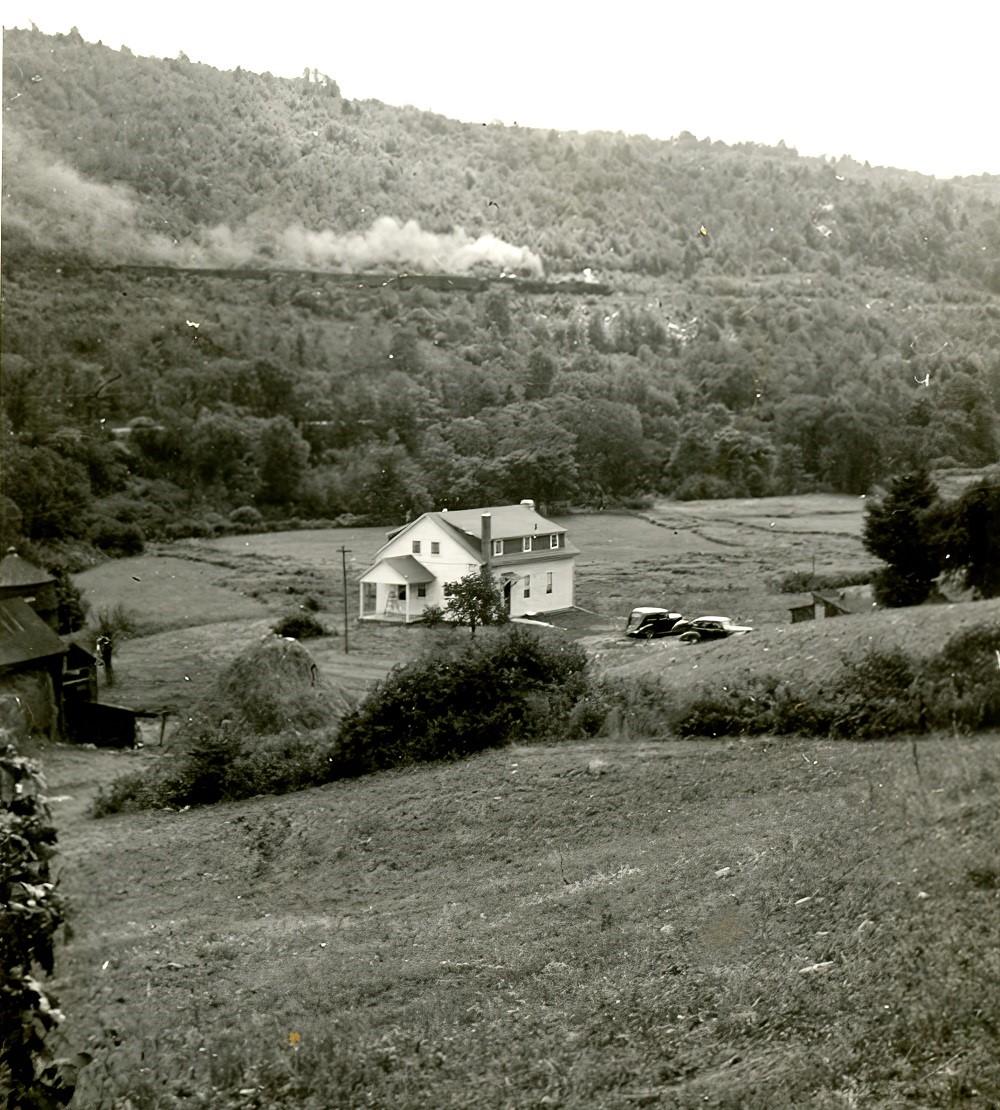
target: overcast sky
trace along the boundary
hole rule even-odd
[[[670,137],[684,130],[724,141],[786,142],[804,154],[842,155],[942,176],[1000,172],[999,71],[1000,5],[996,0],[826,0],[617,0],[598,4],[585,0],[494,0],[370,0],[227,4],[186,0],[152,3],[91,0],[5,0],[3,24],[59,32],[76,25],[85,39],[160,57],[186,56],[226,69],[237,67],[299,77],[307,64],[336,79],[346,97],[413,105],[465,120],[583,131],[597,129]]]

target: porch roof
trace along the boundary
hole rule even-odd
[[[376,581],[406,584],[419,584],[433,582],[436,577],[430,570],[411,555],[382,558],[362,576],[361,581]]]

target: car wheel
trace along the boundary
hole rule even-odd
[[[680,637],[680,641],[683,643],[696,643],[700,641],[701,637],[698,632],[692,631],[683,633]]]

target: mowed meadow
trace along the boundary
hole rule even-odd
[[[82,1107],[734,1107],[1000,1107],[1000,908],[1000,748],[994,735],[860,743],[785,739],[683,741],[623,732],[591,741],[509,747],[465,760],[373,775],[288,795],[195,809],[90,818],[85,804],[108,777],[171,757],[171,740],[129,754],[54,747],[44,759],[60,840],[61,884],[73,902],[73,938],[58,953],[56,991],[68,1016],[60,1036],[66,1048],[94,1053],[73,1104]],[[750,502],[659,504],[639,515],[601,513],[561,519],[579,547],[577,615],[557,622],[585,645],[601,673],[656,675],[668,689],[757,669],[835,669],[843,653],[888,636],[933,644],[960,624],[996,618],[997,603],[958,603],[791,626],[778,579],[792,570],[853,573],[871,565],[859,542],[862,499],[818,496]],[[188,711],[223,665],[310,594],[332,635],[305,643],[326,678],[354,696],[439,636],[467,636],[466,630],[356,626],[356,578],[385,535],[378,528],[188,540],[78,576],[94,605],[124,604],[139,613],[139,633],[120,647],[114,700]],[[634,604],[665,604],[690,614],[725,613],[755,626],[745,639],[693,647],[622,640],[625,615]],[[339,546],[351,548],[349,654],[343,652]]]

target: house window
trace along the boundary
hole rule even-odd
[[[421,554],[421,540],[412,540],[412,554]]]
[[[559,547],[559,538],[558,534],[551,534],[549,538],[550,542],[550,549],[555,549]]]
[[[431,554],[436,555],[440,554],[440,545],[439,541],[431,541]]]
[[[494,540],[492,548],[494,556],[498,556],[503,554],[503,540]]]
[[[522,552],[530,552],[532,549],[532,539],[530,536],[522,537]]]
[[[551,594],[553,591],[553,572],[547,572],[546,577],[546,594]]]
[[[426,584],[417,584],[417,598],[425,598],[427,593],[427,589]]]
[[[524,578],[523,597],[528,598],[530,597],[531,589],[531,576],[527,574]]]

